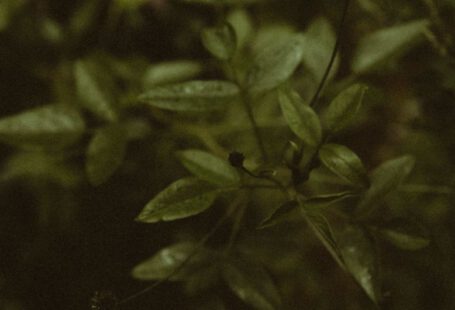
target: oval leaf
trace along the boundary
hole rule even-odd
[[[426,20],[418,20],[379,30],[368,35],[360,41],[356,50],[352,64],[352,70],[356,73],[362,73],[372,69],[379,65],[384,61],[395,55],[400,54],[411,48],[415,44],[424,38],[423,33],[430,23]]]
[[[288,91],[280,90],[279,95],[279,101],[283,115],[291,130],[301,139],[307,144],[311,146],[317,146],[321,141],[322,135],[320,122],[318,116],[310,106],[303,101],[299,94],[294,91]]]
[[[276,287],[269,275],[264,269],[256,264],[249,263],[238,260],[231,260],[224,265],[222,270],[224,279],[233,292],[242,300],[256,309],[263,310],[273,310],[279,308],[281,301]]]
[[[221,60],[229,60],[234,54],[236,50],[237,43],[235,31],[231,25],[226,23],[219,27],[213,27],[204,29],[201,34],[202,42],[205,47],[212,55]]]
[[[251,92],[262,92],[270,90],[280,85],[289,79],[301,61],[303,53],[302,42],[302,37],[298,35],[293,35],[284,42],[280,41],[279,44],[270,45],[262,50],[253,61],[253,63],[247,74],[247,86]]]
[[[204,181],[194,178],[185,178],[176,181],[170,185],[151,200],[145,207],[138,216],[136,220],[148,223],[154,223],[161,220],[168,221],[189,217],[202,212],[211,206],[217,196],[219,189]]]
[[[354,118],[361,106],[365,92],[367,88],[366,86],[355,84],[338,94],[325,111],[322,117],[322,120],[325,128],[329,131],[333,133],[337,132],[347,127],[351,122]]]
[[[287,201],[277,208],[269,217],[262,221],[258,228],[261,229],[271,227],[280,223],[290,220],[294,219],[299,216],[300,216],[299,211],[299,204],[295,201]]]
[[[381,227],[379,231],[381,236],[395,246],[401,249],[408,250],[418,250],[423,248],[429,245],[430,241],[427,233],[421,226],[406,220],[399,220],[389,223],[383,227]]]
[[[231,166],[226,160],[223,160],[207,152],[193,149],[184,151],[178,153],[178,157],[183,165],[193,174],[203,180],[219,185],[231,185],[239,183],[240,179],[239,175],[236,169]]]
[[[90,142],[87,150],[86,171],[89,180],[91,184],[96,186],[101,184],[108,180],[122,163],[125,154],[127,143],[127,133],[122,126],[110,126],[100,130],[95,134]]]
[[[165,62],[154,64],[148,67],[142,79],[143,86],[145,89],[164,84],[182,82],[193,78],[200,74],[202,70],[201,64],[197,62],[186,60],[178,60],[180,61]]]
[[[348,148],[342,145],[332,144],[325,144],[319,151],[319,157],[322,163],[330,170],[341,178],[355,186],[368,186],[368,180],[365,169],[359,157],[352,151]]]
[[[372,184],[357,207],[357,215],[363,216],[374,211],[376,206],[380,204],[388,193],[398,188],[398,187],[410,173],[414,166],[415,160],[410,156],[404,156],[387,161],[374,170],[370,178]]]
[[[29,147],[62,147],[74,143],[81,135],[85,129],[85,124],[78,110],[73,107],[65,105],[48,105],[23,112],[19,114],[7,117],[0,120],[0,139],[7,143],[20,146]]]
[[[239,94],[239,88],[233,83],[225,81],[191,81],[183,83],[164,86],[160,86],[150,89],[139,97],[139,100],[147,103],[155,107],[175,111],[201,112],[206,111],[210,111],[222,108]]]

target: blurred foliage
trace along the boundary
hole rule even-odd
[[[455,302],[455,222],[453,188],[455,184],[455,0],[352,0],[344,12],[345,1],[275,0],[0,0],[0,159],[0,213],[0,308],[5,310],[58,309],[452,309]]]

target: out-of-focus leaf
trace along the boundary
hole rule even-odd
[[[379,30],[368,35],[361,40],[357,46],[351,67],[355,73],[363,73],[372,69],[389,59],[408,50],[424,38],[423,33],[430,23],[426,20],[416,20],[399,25]]]
[[[358,196],[358,194],[351,191],[344,191],[340,192],[326,194],[321,194],[312,196],[305,199],[301,202],[305,205],[305,209],[310,210],[317,210],[334,204],[342,201],[346,199]]]
[[[359,157],[355,153],[345,146],[336,144],[325,144],[319,151],[319,157],[321,161],[327,168],[340,177],[355,186],[367,186],[369,181],[364,167]]]
[[[233,28],[236,35],[238,48],[241,48],[247,43],[253,32],[253,23],[250,16],[246,10],[242,9],[235,9],[229,13],[226,19]]]
[[[380,286],[378,282],[378,264],[374,247],[363,229],[359,227],[347,225],[337,234],[337,243],[344,262],[347,269],[353,276],[370,298],[372,300],[376,303],[380,300]]]
[[[234,28],[228,23],[226,23],[221,26],[217,27],[213,27],[204,29],[201,34],[202,42],[205,47],[212,55],[221,60],[229,60],[234,54],[236,50],[237,45],[237,41],[236,34]]]
[[[71,106],[65,105],[48,105],[26,111],[19,114],[0,119],[0,139],[5,142],[15,145],[26,147],[44,147],[57,148],[69,145],[75,142],[81,136],[85,129],[85,124],[78,110]]]
[[[125,154],[127,143],[127,136],[124,128],[119,125],[113,125],[101,129],[95,134],[90,142],[87,150],[86,167],[86,173],[91,184],[96,186],[102,184],[110,178],[121,164]]]
[[[336,96],[334,100],[330,104],[322,116],[322,122],[325,128],[330,132],[334,133],[339,131],[347,127],[355,117],[362,104],[363,97],[366,91],[366,87],[362,85],[356,84],[346,89]]]
[[[222,108],[239,94],[239,88],[233,83],[225,81],[191,81],[183,83],[164,86],[158,86],[150,89],[139,97],[139,100],[147,103],[155,107],[175,111],[187,111],[198,112],[211,111]]]
[[[289,220],[295,219],[297,217],[301,217],[298,208],[300,207],[296,201],[287,201],[277,208],[271,215],[261,222],[258,228],[261,229],[270,227]]]
[[[2,0],[4,1],[0,1],[0,32],[6,29],[16,14],[26,2],[25,0]]]
[[[211,184],[196,178],[184,178],[174,182],[156,196],[146,205],[137,218],[138,222],[153,223],[160,221],[170,221],[188,217],[202,212],[211,206],[220,190]]]
[[[277,44],[266,47],[255,56],[252,66],[248,69],[247,79],[247,88],[253,93],[264,92],[275,88],[289,79],[301,61],[303,53],[303,41],[301,35],[294,35],[288,39]]]
[[[163,248],[150,258],[140,263],[132,269],[132,275],[133,277],[140,280],[160,280],[168,278],[172,274],[173,274],[168,280],[175,281],[179,281],[186,278],[196,269],[200,268],[203,264],[209,260],[207,256],[209,251],[203,248],[197,248],[196,244],[188,242],[182,242]]]
[[[383,201],[387,194],[392,191],[397,189],[399,186],[410,173],[414,166],[415,160],[410,156],[403,156],[385,162],[375,169],[370,177],[371,185],[363,198],[357,207],[357,214],[363,216],[373,211],[378,204]]]
[[[231,259],[230,261],[225,262],[222,272],[223,273],[223,277],[230,288],[239,298],[256,309],[261,310],[272,310],[280,308],[281,300],[277,289],[274,283],[268,274],[263,268],[256,264],[235,259]]]
[[[180,60],[176,61],[164,62],[150,65],[147,69],[143,77],[143,82],[142,82],[144,89],[147,89],[155,86],[164,84],[182,82],[194,78],[202,72],[202,67],[200,63],[194,61],[186,60]]]
[[[318,116],[310,106],[304,102],[297,92],[290,90],[280,90],[279,95],[279,101],[283,115],[292,131],[307,144],[311,146],[317,146],[321,141],[322,135],[320,122]]]
[[[312,22],[303,34],[303,39],[304,45],[302,61],[305,66],[313,76],[315,81],[319,82],[322,78],[329,62],[335,45],[336,35],[328,20],[324,18],[318,18]],[[333,77],[337,71],[339,63],[339,58],[337,57],[331,70],[330,77]]]
[[[110,94],[108,90],[110,86],[106,85],[100,77],[105,75],[105,73],[96,71],[102,69],[86,61],[79,60],[81,61],[76,62],[74,68],[74,73],[77,92],[78,97],[82,105],[90,111],[102,119],[109,121],[113,121],[117,119],[116,112],[113,107],[114,101],[112,94]]]
[[[179,152],[178,157],[183,165],[193,174],[203,180],[222,186],[234,185],[240,182],[240,178],[236,169],[229,164],[227,160],[223,160],[207,152],[194,149]]]
[[[268,0],[180,0],[181,2],[198,4],[211,5],[215,6],[222,5],[235,5],[250,4],[258,2],[263,2]]]
[[[381,236],[395,246],[401,249],[408,250],[418,250],[423,248],[427,246],[430,242],[428,237],[428,233],[419,225],[411,222],[407,220],[397,220],[387,224],[379,228],[379,232]]]

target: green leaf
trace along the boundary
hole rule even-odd
[[[356,73],[363,73],[372,69],[383,63],[385,60],[402,53],[408,50],[424,38],[423,33],[430,23],[426,20],[418,20],[379,30],[368,35],[360,41],[356,49],[352,64],[352,70]]]
[[[225,186],[238,184],[240,180],[237,170],[229,164],[227,160],[223,160],[207,152],[193,149],[178,152],[178,157],[183,165],[193,174],[201,179],[218,185]]]
[[[182,82],[194,78],[202,72],[202,65],[198,62],[187,60],[177,60],[179,61],[163,62],[151,65],[148,67],[142,79],[142,83],[145,90],[146,89],[151,88],[155,86],[164,84]]]
[[[136,220],[147,223],[154,223],[160,221],[169,221],[189,217],[195,215],[204,211],[212,205],[220,190],[211,184],[196,178],[184,178],[174,182],[152,199],[145,207],[138,216]]]
[[[251,67],[249,68],[247,76],[247,88],[253,93],[264,92],[275,88],[289,79],[298,66],[301,61],[303,53],[302,38],[300,35],[294,35],[284,41],[281,41],[277,44],[271,45],[264,48],[255,58]]]
[[[214,110],[223,108],[228,103],[236,98],[239,93],[239,88],[233,83],[225,81],[192,81],[183,83],[164,86],[160,86],[150,89],[139,97],[139,100],[147,103],[155,107],[175,111],[201,112]]]
[[[314,210],[316,211],[322,208],[327,207],[344,200],[350,198],[358,196],[358,194],[351,191],[343,191],[341,192],[332,193],[326,194],[320,194],[309,197],[303,200],[303,204],[305,205],[305,209],[310,210]]]
[[[298,210],[299,204],[295,201],[288,201],[278,207],[271,215],[261,222],[258,228],[262,229],[274,226],[285,221],[294,219],[300,215]]]
[[[357,213],[359,216],[363,216],[374,211],[377,205],[378,205],[383,201],[387,194],[394,190],[396,190],[399,186],[411,172],[414,166],[415,160],[410,156],[403,156],[398,158],[387,161],[375,169],[370,177],[371,185],[363,198],[360,202],[357,208]]]
[[[78,110],[71,106],[65,105],[48,105],[26,111],[19,114],[0,119],[0,139],[5,142],[11,144],[26,147],[46,147],[57,148],[69,145],[78,140],[85,130],[85,124]]]
[[[96,186],[101,184],[108,180],[114,173],[123,161],[127,144],[127,133],[122,126],[116,125],[112,125],[98,130],[91,140],[87,149],[86,172],[89,180],[91,184]]]
[[[132,276],[137,279],[142,280],[160,280],[167,279],[171,274],[170,281],[179,281],[188,277],[194,269],[201,268],[199,267],[209,260],[207,256],[208,252],[205,248],[198,249],[194,243],[186,242],[181,242],[162,249],[153,256],[134,267],[132,271]]]
[[[344,262],[347,269],[353,276],[369,297],[372,300],[376,303],[378,302],[380,298],[378,278],[378,264],[373,245],[363,229],[362,228],[350,225],[346,225],[337,235],[337,243]]]
[[[430,241],[428,237],[428,233],[419,225],[408,220],[396,220],[392,222],[380,227],[379,232],[381,236],[395,246],[401,249],[406,250],[418,250],[423,248],[429,245]]]
[[[111,88],[111,81],[108,82],[109,77],[92,63],[80,60],[75,63],[74,68],[74,73],[77,95],[82,105],[90,111],[102,119],[108,121],[115,121],[117,118],[116,112],[113,107],[114,99],[107,89]]]
[[[212,55],[221,60],[227,60],[231,59],[234,54],[236,50],[237,44],[236,34],[234,28],[228,23],[226,23],[221,26],[217,27],[213,27],[204,29],[201,34],[202,42],[205,47]]]
[[[237,45],[239,49],[246,45],[249,41],[250,38],[254,31],[253,23],[251,17],[245,9],[239,9],[235,9],[230,12],[226,18],[228,22],[234,29],[237,40]]]
[[[319,151],[319,157],[322,163],[330,170],[341,178],[355,186],[367,186],[369,181],[364,167],[359,157],[355,153],[345,146],[336,144],[325,144]]]
[[[272,310],[280,308],[281,300],[277,289],[273,281],[268,274],[262,267],[255,263],[247,262],[237,259],[233,259],[226,262],[222,271],[224,279],[233,292],[242,300],[256,309],[263,310]]]
[[[180,0],[180,1],[188,3],[199,4],[210,5],[214,6],[225,5],[234,5],[251,4],[253,3],[267,1],[265,0]]]
[[[320,122],[318,116],[310,106],[303,101],[299,94],[294,91],[288,91],[280,90],[279,95],[279,101],[283,115],[291,130],[301,139],[307,144],[311,146],[317,146],[321,141],[322,135]]]
[[[356,115],[361,106],[365,92],[367,87],[359,84],[355,84],[346,89],[336,96],[336,98],[331,102],[329,106],[325,111],[322,117],[322,121],[325,128],[330,132],[335,133],[347,127],[352,121]]]
[[[26,1],[24,0],[3,0],[1,1],[0,2],[0,32],[4,31],[9,25],[16,15],[26,3]]]

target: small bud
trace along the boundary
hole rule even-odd
[[[234,151],[230,153],[228,159],[230,163],[233,167],[240,168],[242,168],[243,167],[243,163],[245,159],[245,157],[242,153]]]

